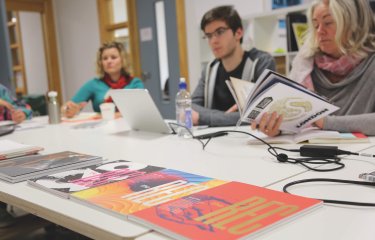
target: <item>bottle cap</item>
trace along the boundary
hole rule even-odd
[[[51,91],[49,92],[48,93],[48,97],[57,97],[57,95],[58,95],[56,91]]]
[[[180,78],[179,89],[186,89],[187,87],[185,78],[182,77]]]

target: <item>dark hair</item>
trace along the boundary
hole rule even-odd
[[[227,6],[222,6],[216,7],[206,12],[202,18],[201,23],[201,30],[204,31],[205,27],[210,23],[217,20],[224,21],[232,31],[234,33],[239,29],[243,29],[242,22],[242,21],[238,13],[234,8],[234,7],[230,5],[225,5]],[[240,41],[242,44],[242,37]]]

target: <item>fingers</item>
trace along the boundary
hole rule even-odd
[[[193,110],[192,111],[192,121],[194,126],[199,125],[199,113]]]
[[[123,117],[122,116],[120,112],[116,112],[115,115],[115,119],[119,118]]]
[[[251,125],[251,127],[253,130],[257,129],[262,132],[271,137],[272,137],[276,136],[280,134],[280,129],[279,129],[283,119],[282,115],[278,115],[277,112],[273,112],[272,114],[267,113],[263,114],[263,115],[258,125],[254,121]]]
[[[6,101],[2,99],[0,99],[0,106],[4,106],[6,108],[10,110],[13,110],[14,109],[13,105]]]
[[[274,124],[274,129],[277,129],[278,131],[277,135],[280,134],[280,130],[279,129],[281,124],[283,120],[283,115],[279,115],[281,116],[278,116],[278,118],[275,125]]]
[[[237,104],[234,104],[233,106],[228,109],[225,113],[229,113],[238,111],[238,109]]]
[[[26,115],[23,111],[19,110],[16,110],[11,112],[12,119],[15,123],[19,124],[17,123],[20,123],[26,119]]]
[[[252,130],[256,130],[258,126],[256,122],[252,122],[251,125]]]
[[[79,103],[80,110],[81,109],[83,109],[87,104],[87,102],[83,102]]]
[[[80,105],[75,103],[71,101],[68,101],[62,108],[62,112],[65,117],[71,118],[75,116],[80,110],[81,109]]]
[[[324,125],[324,118],[322,118],[318,120],[313,124],[316,126],[321,129],[323,129]]]

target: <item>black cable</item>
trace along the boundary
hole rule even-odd
[[[237,133],[246,134],[253,137],[268,146],[268,152],[276,158],[280,162],[285,163],[285,162],[293,164],[299,164],[313,171],[324,172],[333,171],[341,169],[345,167],[345,164],[340,161],[342,160],[338,157],[316,157],[294,158],[290,158],[287,154],[283,153],[278,153],[276,149],[280,150],[294,152],[300,152],[300,149],[286,149],[277,147],[273,147],[272,145],[260,138],[250,133],[242,131],[232,130],[226,130],[222,131],[219,131],[211,133],[211,137],[208,138],[209,134],[205,134],[208,140],[204,144],[199,137],[200,136],[193,137],[201,142],[204,150],[210,140],[215,137],[230,133]],[[337,167],[320,169],[311,167],[308,165],[317,165],[317,164],[321,165],[328,164],[333,164]]]
[[[202,148],[205,149],[206,146],[210,141],[212,137],[208,137],[203,139],[209,139],[205,142],[202,141],[203,138],[197,138],[193,135],[192,131],[188,128],[186,126],[171,122],[170,122],[168,123],[171,130],[172,130],[172,134],[177,134],[177,132],[175,128],[175,127],[179,128],[181,127],[185,129],[190,134],[192,138],[197,140],[202,144]]]
[[[330,182],[341,183],[354,184],[358,185],[375,187],[375,182],[366,182],[362,181],[346,180],[338,179],[318,178],[313,178],[311,179],[304,179],[291,182],[287,184],[283,187],[283,191],[286,193],[290,193],[288,190],[289,187],[299,184],[311,182]],[[326,203],[336,204],[349,205],[359,206],[370,207],[375,207],[375,203],[359,202],[345,201],[341,200],[323,199],[318,199]]]
[[[287,154],[277,152],[277,149],[285,151],[300,152],[300,149],[285,149],[277,147],[274,147],[262,139],[253,135],[253,134],[246,132],[228,130],[230,131],[220,131],[223,132],[232,132],[243,133],[251,136],[257,139],[265,144],[269,147],[268,150],[278,161],[282,162],[286,162],[296,164],[300,164],[309,169],[314,171],[323,172],[333,171],[341,169],[345,167],[345,163],[339,162],[342,160],[338,157],[318,157],[296,158],[289,158]],[[327,181],[342,183],[348,183],[367,186],[375,186],[375,183],[369,182],[356,181],[336,179],[323,179],[309,179],[301,180],[286,184],[283,188],[283,192],[289,193],[287,190],[288,187],[301,183],[307,182],[320,181],[320,182]],[[337,204],[370,207],[375,207],[375,203],[357,202],[337,200],[325,199],[319,199],[326,203]],[[306,164],[317,164],[321,165],[326,164],[334,164],[339,166],[334,168],[324,169],[320,169],[312,168]],[[362,154],[353,153],[346,151],[338,150],[337,154],[349,154],[360,155]]]
[[[239,133],[246,134],[253,137],[268,146],[268,152],[272,155],[276,157],[279,162],[286,162],[294,164],[300,164],[305,167],[311,170],[321,172],[325,172],[338,170],[344,168],[345,164],[341,162],[340,158],[336,156],[324,157],[291,158],[287,155],[283,153],[278,153],[277,150],[287,151],[294,152],[301,152],[303,146],[299,149],[287,149],[278,147],[274,147],[262,139],[250,133],[242,131],[232,130],[219,131],[212,133],[202,135],[198,136],[194,136],[192,132],[184,126],[173,123],[169,123],[177,126],[186,128],[189,133],[191,134],[192,138],[198,140],[202,145],[203,151],[212,138],[226,135],[229,133]],[[286,190],[291,186],[308,182],[328,182],[347,183],[366,186],[375,186],[375,182],[367,182],[348,180],[334,179],[318,178],[313,179],[305,179],[296,181],[286,184],[283,188],[283,192],[290,193]],[[359,202],[325,199],[318,199],[326,203],[348,205],[360,206],[369,207],[375,207],[375,203]],[[334,149],[334,153],[338,155],[358,155],[362,156],[375,157],[375,155],[360,153],[356,153],[342,150],[338,149]],[[318,169],[310,167],[308,164],[318,165],[330,164],[334,164],[339,166],[327,169]],[[325,151],[331,151],[333,148],[326,147]],[[201,139],[208,139],[205,143]],[[317,149],[323,146],[316,146],[316,150]],[[173,131],[176,135],[176,131],[172,128]]]
[[[177,133],[174,127],[172,126],[175,125],[178,127],[182,127],[186,128],[186,127],[175,123],[169,122],[168,123],[168,124],[172,132],[172,134],[175,134],[173,135],[177,134]]]

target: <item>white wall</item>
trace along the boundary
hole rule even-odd
[[[188,57],[189,78],[190,84],[190,91],[192,92],[195,88],[199,80],[201,73],[201,60],[205,54],[210,52],[208,44],[202,40],[202,34],[200,30],[200,21],[205,12],[206,12],[212,8],[221,5],[233,5],[240,15],[242,17],[248,16],[252,14],[262,12],[263,10],[263,1],[259,0],[189,0],[185,0],[186,22]]]
[[[54,7],[57,29],[61,74],[64,100],[70,99],[83,83],[95,76],[95,55],[100,43],[99,27],[96,1],[90,0],[54,0]],[[195,89],[201,74],[201,51],[209,52],[208,45],[201,47],[201,39],[200,22],[201,18],[205,12],[214,7],[220,5],[233,5],[238,11],[241,16],[246,16],[263,11],[263,1],[257,0],[185,0],[188,56],[189,79],[191,92]]]
[[[25,12],[21,11],[19,15],[20,29],[22,37],[23,52],[25,69],[27,81],[28,94],[45,94],[48,90],[48,82],[44,43],[41,17],[40,13],[34,12]]]
[[[63,97],[64,101],[69,100],[85,82],[95,77],[96,73],[95,60],[96,62],[96,53],[100,45],[100,39],[98,17],[97,2],[93,0],[54,0],[54,9],[57,31],[59,54],[61,77],[62,81]]]

